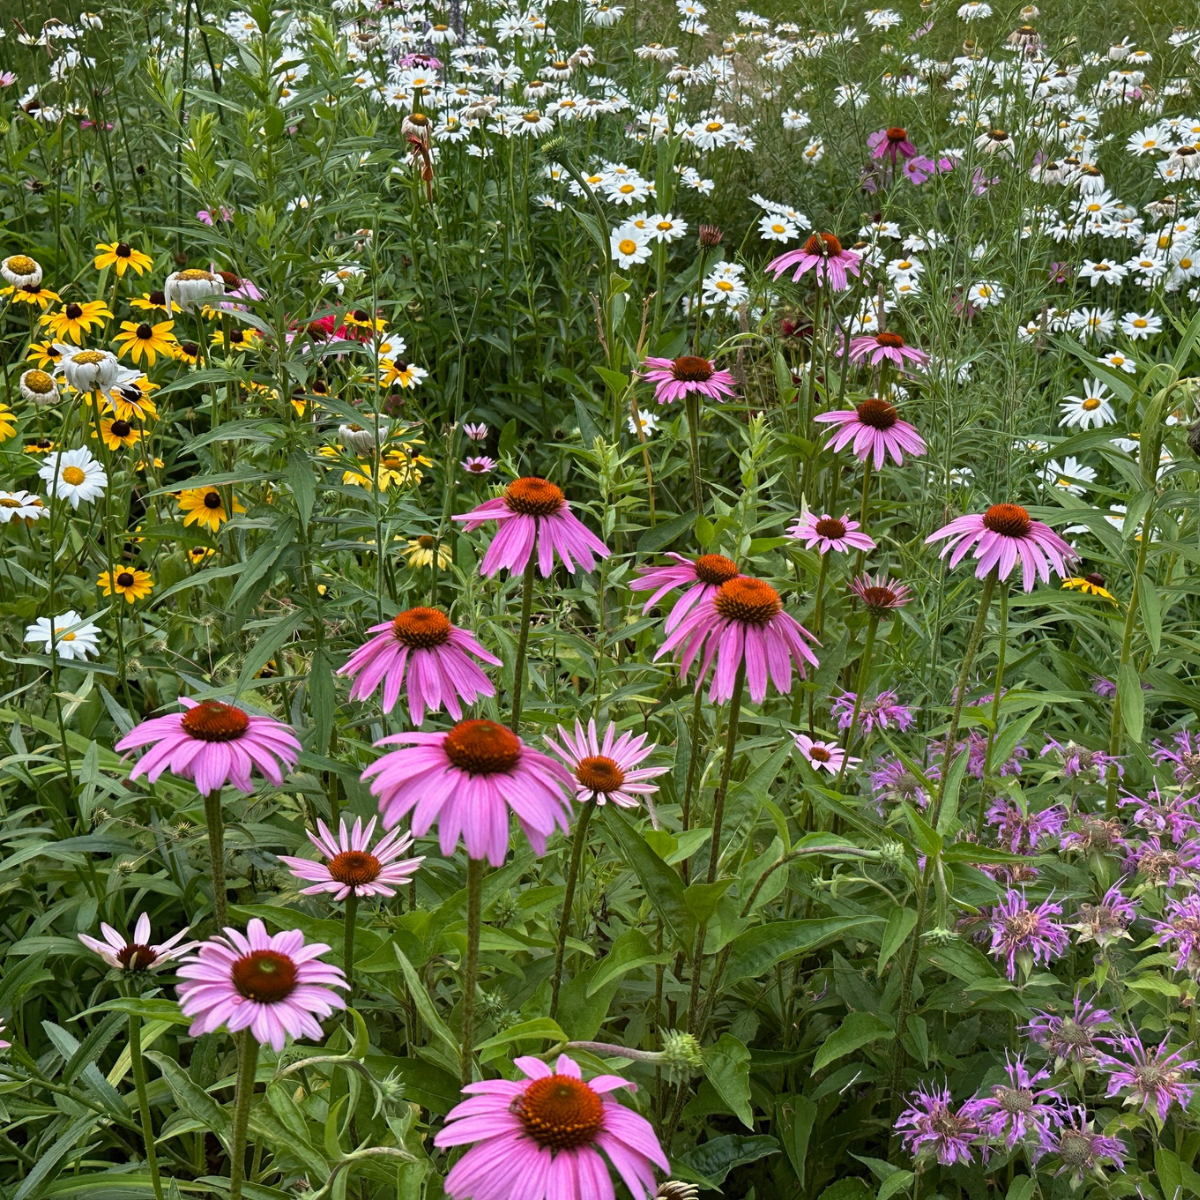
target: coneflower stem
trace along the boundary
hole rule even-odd
[[[553,1020],[557,1013],[565,952],[565,945],[569,932],[573,901],[578,880],[587,830],[596,804],[592,802],[584,804],[576,825],[573,838],[560,920],[557,933],[555,964],[552,985],[552,996],[548,1016]]]
[[[230,1200],[241,1200],[244,1179],[248,1118],[255,1082],[259,1045],[248,1029],[243,1031],[237,1036],[239,1060],[236,1089],[231,1151]]]
[[[461,1079],[464,1086],[472,1081],[474,1060],[473,1051],[475,1016],[475,996],[478,974],[478,959],[481,924],[482,888],[484,860],[471,858],[468,862],[467,891],[467,943],[463,967],[463,1003],[461,1057]]]
[[[348,1003],[353,994],[354,982],[354,956],[355,936],[358,902],[358,895],[352,890],[345,900],[344,917],[344,968],[347,984],[346,998]]]
[[[836,790],[840,792],[842,782],[849,760],[867,687],[869,683],[873,649],[880,617],[873,612],[869,617],[859,669],[853,710],[846,737],[843,760],[837,779]]]
[[[685,398],[685,406],[689,432],[689,441],[694,505],[697,515],[703,514],[703,505],[700,470],[699,437],[700,403],[696,393],[690,391]]]
[[[524,571],[519,637],[516,657],[514,667],[512,712],[510,727],[513,733],[518,733],[522,706],[523,688],[531,613],[536,560],[532,550]]]
[[[205,795],[204,802],[213,890],[214,915],[218,929],[224,929],[227,923],[227,893],[224,860],[224,829],[220,790]]]
[[[141,1017],[131,1013],[128,1018],[128,1030],[132,1070],[137,1098],[144,1143],[147,1167],[149,1171],[155,1200],[164,1200],[158,1164],[155,1138],[148,1099],[146,1073],[141,1041]]]
[[[828,554],[820,554],[813,620],[814,632],[818,637],[822,633],[823,621],[825,588],[828,566]]]
[[[1006,582],[1001,584],[1000,593],[1000,622],[998,648],[998,659],[995,676],[994,689],[990,709],[990,726],[987,735],[982,781],[984,790],[981,794],[979,812],[977,818],[977,836],[982,836],[987,797],[986,792],[990,779],[993,748],[996,737],[1005,663],[1008,617],[1008,586]]]

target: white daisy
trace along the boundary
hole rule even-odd
[[[1155,313],[1139,314],[1135,312],[1128,312],[1122,317],[1120,325],[1122,331],[1132,340],[1138,341],[1147,339],[1152,336],[1162,332],[1162,318]]]
[[[84,502],[90,503],[103,495],[108,484],[108,477],[103,467],[87,447],[80,447],[72,450],[57,452],[49,456],[38,471],[39,477],[46,482],[49,494],[58,499],[66,499],[75,510]]]
[[[18,521],[31,525],[38,520],[49,515],[49,510],[40,498],[34,494],[23,490],[15,491],[0,491],[0,525]]]
[[[610,243],[612,256],[623,270],[632,266],[643,263],[648,260],[651,254],[651,240],[647,232],[636,225],[630,223],[620,227],[612,232]]]
[[[1099,380],[1093,379],[1087,383],[1083,396],[1067,396],[1060,407],[1060,425],[1067,427],[1078,427],[1082,429],[1099,428],[1113,423],[1117,417],[1107,396],[1108,387]]]
[[[84,660],[91,655],[99,655],[98,638],[100,631],[98,626],[85,620],[73,609],[55,618],[40,618],[26,628],[25,644],[41,644],[47,654],[55,654],[62,659],[73,660]]]
[[[1080,463],[1076,458],[1069,456],[1062,461],[1052,460],[1045,465],[1044,476],[1047,485],[1060,489],[1074,496],[1083,496],[1087,490],[1082,484],[1095,482],[1096,476],[1095,469]]]

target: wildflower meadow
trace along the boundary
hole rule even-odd
[[[0,1200],[981,1200],[1200,1199],[1200,15],[1184,1],[905,0],[874,10],[829,0],[739,8],[714,0],[355,0],[125,0],[91,13],[61,0],[12,0],[0,19]]]

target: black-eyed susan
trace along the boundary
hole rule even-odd
[[[117,595],[122,596],[130,604],[149,595],[155,585],[150,573],[143,570],[126,568],[111,572],[102,572],[98,578],[97,583],[105,596]]]
[[[180,361],[195,365],[199,362],[201,347],[194,341],[184,341],[176,344],[173,349],[175,358]]]
[[[84,336],[90,332],[93,326],[101,326],[114,316],[103,301],[87,301],[82,303],[71,302],[55,313],[46,313],[39,319],[41,324],[47,326],[55,340],[69,340],[81,345]]]
[[[215,487],[184,489],[178,496],[179,507],[184,514],[184,525],[199,524],[216,532],[222,523],[229,519],[229,513],[226,509],[221,492]],[[233,497],[232,504],[234,513],[243,513],[247,510]]]
[[[143,252],[135,249],[125,242],[115,242],[110,244],[97,244],[96,249],[98,253],[94,261],[95,269],[101,270],[107,267],[114,267],[118,277],[123,277],[127,269],[132,269],[139,277],[152,266],[152,258]]]
[[[416,387],[424,381],[428,374],[426,370],[402,359],[390,359],[384,358],[381,363],[380,386],[389,387],[396,385],[406,389]]]
[[[154,469],[159,470],[164,468],[164,460],[156,456],[150,462],[144,459],[138,461],[135,465],[135,470],[139,471],[145,471],[152,465]]]
[[[216,553],[215,548],[201,545],[197,545],[189,548],[186,553],[189,561],[192,565],[198,565]]]
[[[61,362],[63,356],[61,351],[50,341],[32,343],[26,357],[33,360],[36,366],[44,370],[51,370]]]
[[[100,423],[102,439],[107,448],[112,451],[133,446],[143,437],[143,431],[125,419],[103,418]],[[91,436],[95,437],[97,433],[93,432]]]
[[[144,377],[120,384],[106,394],[104,408],[112,411],[115,417],[128,421],[135,421],[143,424],[157,416],[156,407],[148,393],[157,386]]]
[[[1070,577],[1063,580],[1061,587],[1068,590],[1077,590],[1086,595],[1093,595],[1107,600],[1116,603],[1116,599],[1105,587],[1106,579],[1098,573],[1089,573],[1088,575],[1077,577]]]
[[[43,311],[47,309],[52,302],[57,302],[61,300],[60,294],[38,283],[21,286],[13,286],[0,290],[0,295],[6,295],[11,296],[11,304],[24,304],[37,307]]]
[[[452,564],[452,555],[448,545],[438,543],[437,539],[430,535],[420,535],[407,541],[403,554],[410,567],[418,568],[432,566],[436,557],[439,569],[446,569]]]
[[[386,328],[386,322],[383,318],[374,316],[370,312],[360,309],[347,311],[343,319],[345,326],[372,330],[376,332],[384,332]]]
[[[257,329],[234,327],[229,330],[229,346],[232,351],[239,352],[245,351],[251,348],[260,340],[262,335]],[[224,330],[216,330],[211,337],[211,344],[216,347],[224,347],[225,342]]]
[[[165,295],[161,290],[153,290],[129,301],[131,307],[144,311],[167,311]],[[181,311],[177,305],[173,305],[173,312]]]
[[[53,452],[57,444],[50,438],[42,437],[26,444],[24,450],[26,454],[38,456],[43,456]]]
[[[124,357],[128,355],[134,363],[140,363],[143,356],[151,366],[159,354],[169,358],[175,355],[176,339],[171,332],[175,322],[168,320],[154,324],[125,321],[121,323],[121,332],[115,339],[119,356]]]
[[[0,442],[5,441],[15,436],[16,430],[15,415],[7,404],[0,403]]]

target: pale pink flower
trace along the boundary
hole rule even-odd
[[[328,860],[325,864],[304,858],[280,855],[279,859],[298,879],[316,881],[313,886],[301,889],[301,894],[331,893],[335,901],[342,901],[352,894],[357,897],[394,896],[396,888],[410,881],[424,860],[424,855],[406,859],[400,857],[413,846],[413,834],[396,830],[386,835],[373,847],[369,844],[378,818],[372,817],[365,828],[360,816],[349,831],[343,818],[336,838],[323,820],[318,820],[318,833],[307,832],[309,839]]]
[[[650,798],[659,788],[652,781],[669,770],[669,766],[639,767],[658,747],[653,741],[647,745],[649,734],[618,733],[615,725],[610,722],[601,740],[593,717],[586,728],[577,720],[573,734],[562,726],[558,727],[559,743],[547,734],[545,740],[555,754],[561,758],[574,775],[576,783],[576,799],[581,802],[593,801],[600,806],[609,801],[620,807],[637,807],[639,796]]]
[[[834,291],[843,291],[849,287],[848,275],[859,275],[861,268],[861,256],[854,251],[844,250],[838,238],[829,233],[814,233],[800,249],[788,251],[771,261],[766,270],[773,272],[777,280],[792,267],[796,268],[792,278],[795,283],[809,270],[814,270],[817,284],[828,283]]]
[[[124,971],[140,971],[155,970],[192,949],[198,943],[192,942],[179,944],[188,932],[187,926],[165,942],[157,944],[151,942],[151,924],[148,914],[142,913],[137,920],[132,938],[128,939],[106,923],[101,923],[102,940],[83,934],[78,935],[80,941],[112,968]]]
[[[737,564],[720,554],[706,554],[692,560],[676,553],[666,555],[675,562],[670,565],[637,568],[637,577],[628,584],[632,592],[653,591],[642,611],[645,615],[666,595],[677,588],[685,589],[664,621],[664,631],[669,634],[697,605],[714,598],[722,583],[740,576]]]
[[[899,419],[895,406],[882,399],[869,399],[859,403],[854,410],[842,410],[817,414],[814,421],[839,426],[824,448],[839,451],[852,442],[854,455],[863,463],[871,459],[876,470],[881,469],[888,453],[898,465],[902,464],[905,451],[914,456],[925,455],[926,444],[912,425]]]
[[[788,535],[804,543],[808,549],[816,548],[819,554],[855,550],[868,551],[874,549],[876,544],[872,538],[861,531],[859,522],[853,520],[847,515],[837,519],[825,513],[821,517],[809,512],[802,515],[801,519],[787,530]]]

